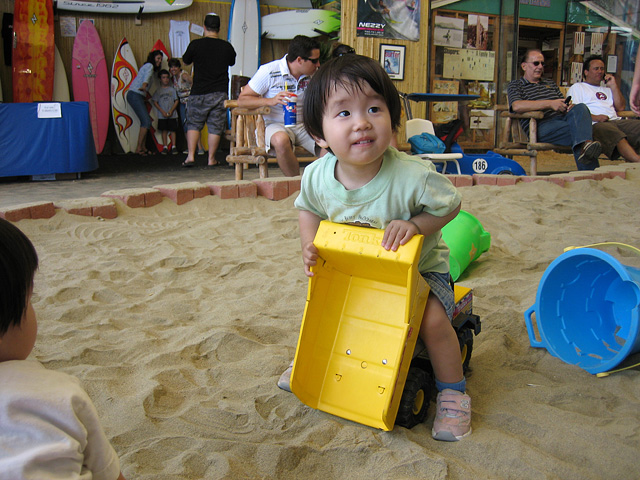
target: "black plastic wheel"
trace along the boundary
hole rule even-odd
[[[425,420],[432,394],[433,382],[430,374],[421,368],[417,367],[411,367],[408,373],[398,411],[395,424],[407,428],[411,428]]]
[[[462,328],[457,334],[461,352],[463,371],[465,373],[468,369],[470,360],[473,349],[473,333],[471,329],[466,328]]]

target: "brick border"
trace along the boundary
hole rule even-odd
[[[102,219],[114,219],[118,214],[116,199],[131,208],[149,207],[159,204],[165,197],[180,205],[197,198],[201,198],[211,195],[218,195],[221,199],[240,198],[254,198],[262,196],[271,200],[281,200],[300,190],[301,177],[279,177],[250,180],[210,182],[205,184],[197,182],[189,182],[155,186],[151,188],[131,188],[104,192],[101,196],[55,202],[37,202],[11,206],[0,210],[0,217],[13,222],[25,219],[53,218],[58,208],[70,214],[98,217]],[[545,176],[524,176],[476,174],[472,175],[445,175],[458,188],[479,185],[511,186],[521,183],[544,181],[563,187],[568,183],[584,180],[598,180],[618,178],[627,179],[627,169],[635,168],[630,164],[604,166],[592,171],[583,171]]]

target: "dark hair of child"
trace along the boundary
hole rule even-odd
[[[163,76],[161,75],[166,75],[170,77],[171,76],[169,71],[165,69],[161,69],[158,73],[158,78],[160,78]]]
[[[32,291],[34,276],[38,266],[38,257],[33,245],[26,235],[10,222],[0,218],[0,338],[13,326],[19,327],[27,305],[28,298]]]
[[[312,77],[305,92],[303,111],[304,125],[309,134],[318,138],[324,139],[322,124],[327,101],[332,93],[340,87],[352,92],[362,89],[367,84],[378,94],[384,98],[389,110],[392,128],[395,132],[400,125],[402,107],[398,91],[389,77],[379,63],[369,57],[353,54],[349,54],[331,60],[320,67]]]

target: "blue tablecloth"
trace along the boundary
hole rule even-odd
[[[89,115],[89,106],[87,102],[61,102],[62,118],[37,118],[37,103],[14,103],[0,104],[0,176],[18,176],[84,172],[98,169],[98,164]]]

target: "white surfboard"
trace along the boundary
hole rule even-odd
[[[167,0],[115,0],[111,1],[89,0],[57,0],[56,4],[59,10],[65,10],[86,12],[136,14],[140,12],[145,13],[155,13],[176,11],[191,6],[193,0],[175,0],[171,2]]]
[[[297,35],[303,35],[311,37],[322,35],[331,35],[336,33],[341,27],[340,13],[321,9],[305,9],[301,10],[292,10],[275,13],[262,17],[262,33],[266,38],[275,40],[286,39],[292,39]]]
[[[248,77],[252,77],[258,69],[260,62],[260,51],[261,39],[260,34],[261,30],[260,26],[261,22],[259,0],[233,0],[229,21],[228,34],[228,40],[233,46],[237,54],[235,65],[229,68],[229,77],[231,80],[232,75],[239,75]]]
[[[56,45],[55,50],[55,57],[54,76],[53,93],[52,100],[58,102],[70,102],[70,92],[65,67],[58,49]]]
[[[111,75],[111,98],[112,116],[115,129],[119,141],[125,153],[134,152],[137,146],[140,124],[139,118],[134,112],[126,100],[126,94],[133,80],[137,76],[138,69],[136,61],[131,48],[126,38],[123,38],[120,43],[117,49],[112,66]]]

